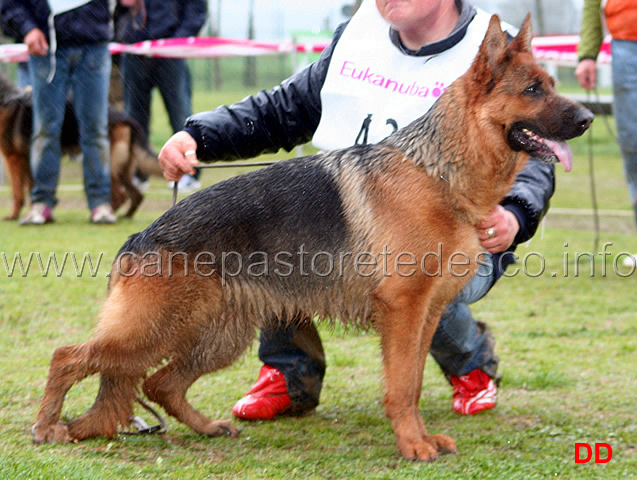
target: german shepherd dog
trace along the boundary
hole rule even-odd
[[[25,202],[25,196],[33,186],[33,179],[29,161],[30,147],[30,140],[32,132],[32,100],[30,92],[16,88],[5,75],[0,74],[0,154],[4,158],[12,188],[13,204],[12,211],[4,220],[16,220]],[[109,108],[108,117],[111,160],[112,204],[115,211],[129,199],[130,203],[125,216],[132,217],[143,200],[143,195],[132,182],[133,174],[138,167],[146,173],[162,176],[156,155],[149,146],[142,128],[135,120],[114,108]],[[71,102],[67,102],[61,135],[62,153],[73,155],[81,153],[77,120]]]
[[[580,105],[556,94],[552,78],[532,59],[530,17],[510,45],[495,15],[477,56],[467,73],[454,82],[425,115],[375,145],[362,145],[282,162],[220,183],[187,197],[140,233],[131,236],[118,253],[110,275],[109,291],[93,338],[85,344],[62,346],[54,352],[42,403],[33,430],[35,442],[75,441],[97,436],[113,437],[120,427],[129,425],[140,384],[145,395],[195,431],[207,436],[236,435],[239,430],[228,420],[211,420],[193,408],[184,397],[188,388],[202,375],[232,364],[253,341],[256,329],[266,321],[306,322],[315,316],[375,328],[380,335],[385,381],[384,405],[394,431],[401,456],[426,461],[457,450],[454,440],[442,434],[429,436],[418,408],[425,359],[443,308],[458,294],[469,277],[447,271],[431,275],[456,252],[463,252],[474,271],[480,248],[475,225],[489,214],[508,191],[530,154],[547,162],[570,161],[564,141],[582,134],[592,121],[592,114]],[[99,393],[92,409],[69,423],[59,421],[65,395],[74,383],[96,372],[101,375]],[[401,251],[416,255],[423,269],[409,276],[395,260]],[[382,255],[390,260],[381,268]],[[440,258],[425,253],[440,251]]]

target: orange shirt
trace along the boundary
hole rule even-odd
[[[604,14],[609,32],[614,39],[637,41],[637,0],[608,0],[604,9]]]

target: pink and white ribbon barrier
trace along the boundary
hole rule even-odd
[[[126,53],[167,58],[213,58],[245,56],[257,56],[296,52],[301,53],[320,53],[330,42],[322,42],[311,44],[295,44],[291,42],[261,42],[257,41],[214,37],[190,37],[147,41],[132,44],[112,43],[108,45],[112,54]],[[574,35],[537,37],[533,39],[532,44],[535,57],[539,60],[565,66],[574,66],[577,62],[577,47],[580,36]],[[28,57],[26,44],[6,44],[0,46],[0,62],[16,62],[25,61]],[[598,59],[599,63],[610,63],[610,43],[607,38],[603,44]]]

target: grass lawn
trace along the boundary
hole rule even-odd
[[[496,335],[502,380],[497,408],[474,417],[460,417],[451,412],[451,390],[433,361],[428,361],[420,407],[430,432],[449,434],[457,440],[459,452],[430,464],[411,463],[398,457],[391,428],[383,413],[378,338],[375,333],[322,327],[328,365],[321,404],[313,414],[300,418],[283,418],[273,422],[239,423],[243,431],[239,439],[204,439],[169,417],[169,432],[159,436],[119,436],[112,440],[96,439],[76,444],[33,446],[30,434],[44,386],[52,352],[57,346],[87,340],[106,291],[106,276],[115,253],[130,234],[141,230],[170,207],[171,194],[162,178],[153,178],[149,192],[136,217],[113,226],[91,226],[79,182],[79,165],[65,160],[56,223],[40,228],[23,228],[8,222],[0,223],[0,394],[0,479],[198,479],[331,478],[532,479],[539,478],[598,479],[637,478],[637,325],[634,300],[637,279],[627,268],[613,266],[622,251],[637,252],[637,243],[619,155],[600,118],[594,124],[595,176],[601,216],[600,250],[606,243],[609,256],[596,255],[594,264],[581,254],[592,251],[594,243],[593,223],[587,209],[591,208],[587,137],[571,142],[575,155],[575,170],[567,175],[558,165],[557,191],[542,231],[527,245],[519,247],[521,273],[501,281],[488,297],[474,306],[475,317],[489,323]],[[231,418],[231,407],[254,382],[259,366],[254,347],[242,360],[226,370],[201,378],[189,392],[189,401],[213,418]],[[97,379],[91,378],[74,387],[67,396],[64,415],[71,419],[89,408],[96,396]],[[575,442],[609,443],[614,454],[608,464],[574,463]],[[27,274],[9,271],[17,254],[26,262],[31,252],[39,252],[44,264],[51,253],[60,261],[68,254],[64,272],[58,277],[53,266],[44,277],[35,257]],[[244,97],[245,91],[195,94],[195,110],[203,110]],[[158,148],[170,135],[162,106],[156,102],[152,141]],[[241,172],[240,168],[203,171],[205,186]],[[9,213],[10,193],[7,187],[0,187],[0,216]],[[94,262],[76,275],[73,258],[80,264],[86,252]]]

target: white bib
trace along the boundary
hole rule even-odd
[[[77,8],[90,2],[92,0],[48,0],[48,2],[52,15],[56,15]]]
[[[428,56],[412,56],[402,53],[392,42],[389,35],[390,27],[378,11],[374,0],[365,0],[357,13],[353,16],[335,47],[321,93],[322,113],[318,128],[313,137],[313,143],[317,148],[328,150],[348,147],[356,143],[375,143],[424,114],[451,83],[469,68],[487,31],[490,15],[480,10],[470,23],[463,39],[451,48],[439,54]],[[369,126],[363,129],[364,122]]]

